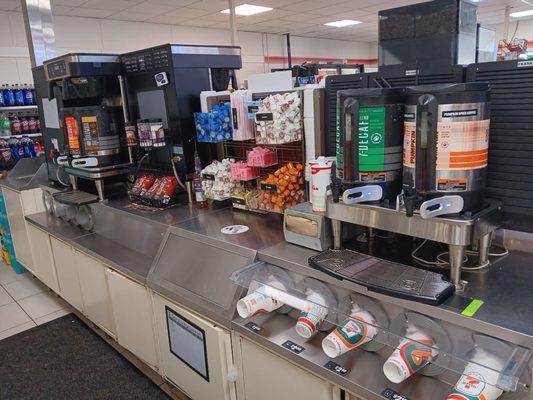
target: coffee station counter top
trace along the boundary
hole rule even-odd
[[[198,208],[191,204],[187,204],[172,206],[166,209],[153,211],[143,210],[141,207],[133,205],[126,196],[125,198],[115,199],[103,203],[103,206],[109,207],[147,220],[153,223],[158,223],[165,226],[171,226],[184,221],[195,218],[200,215],[207,214],[218,210],[211,208]]]
[[[533,261],[528,253],[514,251],[491,267],[487,271],[465,274],[468,283],[463,293],[456,293],[439,306],[432,306],[393,297],[370,291],[365,287],[348,281],[338,279],[308,266],[308,259],[318,252],[283,242],[262,250],[258,253],[258,259],[284,268],[293,272],[316,278],[321,280],[377,299],[386,303],[392,303],[448,322],[491,335],[528,348],[533,349],[533,314],[531,314],[531,306],[533,299],[530,283],[533,279]],[[484,303],[473,316],[469,317],[461,314],[472,300],[480,300]]]

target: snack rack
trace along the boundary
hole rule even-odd
[[[300,164],[305,167],[305,135],[303,121],[304,110],[303,91],[296,91],[301,100],[301,118],[302,140],[280,144],[258,144],[255,139],[240,141],[230,140],[217,143],[217,148],[220,160],[227,158],[235,159],[236,162],[241,161],[247,162],[247,153],[256,147],[265,147],[275,151],[277,156],[277,164],[267,167],[261,167],[258,178],[242,182],[245,191],[255,190],[259,191],[261,187],[261,181],[280,168],[290,163],[294,165]],[[230,101],[229,95],[225,94],[206,98],[207,106],[208,111],[217,103]],[[247,207],[243,198],[236,197],[234,200],[234,205],[241,205],[236,207],[245,210],[264,213],[266,211]],[[282,94],[295,92],[295,91],[287,91],[256,93],[252,95],[253,100],[261,100],[272,94]],[[306,198],[307,190],[304,189],[304,195],[303,202]],[[256,136],[256,125],[253,124],[254,134]]]

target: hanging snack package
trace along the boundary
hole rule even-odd
[[[249,140],[254,138],[253,125],[253,121],[248,119],[248,103],[252,101],[252,95],[250,91],[246,90],[239,90],[231,93],[230,97],[232,113],[233,127],[233,141],[240,141]]]
[[[259,144],[281,144],[298,141],[302,140],[302,123],[301,100],[298,92],[290,92],[288,93],[270,95],[263,100],[255,115],[256,127],[256,142]]]

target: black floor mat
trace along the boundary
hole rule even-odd
[[[64,400],[68,399],[85,400],[132,400],[141,399],[168,400],[169,398],[161,389],[145,376],[73,314],[63,317],[0,341],[0,400]]]

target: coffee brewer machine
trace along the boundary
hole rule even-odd
[[[49,97],[57,102],[61,140],[51,140],[46,150],[49,156],[47,161],[63,167],[69,177],[74,190],[81,184],[86,191],[92,191],[88,182],[94,182],[100,199],[104,199],[104,179],[112,181],[114,177],[128,173],[130,164],[122,148],[120,137],[124,129],[124,112],[125,106],[122,101],[122,66],[118,55],[106,54],[71,53],[44,62],[44,73],[49,85]]]
[[[139,170],[148,170],[176,175],[181,182],[190,178],[194,170],[194,153],[196,145],[203,166],[216,158],[216,148],[213,144],[201,143],[195,144],[195,134],[194,112],[200,111],[200,92],[208,90],[220,91],[227,89],[231,79],[233,88],[237,88],[234,70],[242,68],[241,47],[229,46],[167,44],[121,55],[124,67],[127,92],[128,113],[126,134],[128,138],[128,144],[142,161]]]

